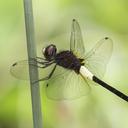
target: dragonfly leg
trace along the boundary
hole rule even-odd
[[[37,60],[35,60],[39,62],[47,63],[50,61],[48,60],[40,57],[36,57]],[[51,59],[50,62],[55,60],[53,59]],[[38,60],[42,60],[40,61],[39,61]],[[41,61],[43,60],[45,61]]]
[[[44,60],[44,61],[48,62],[50,61],[44,58],[38,57],[35,58],[39,60]],[[53,59],[49,60],[51,61],[55,60]]]
[[[46,61],[42,61],[44,60],[42,57],[43,60],[39,59],[41,60],[37,60],[36,58],[30,58],[37,63],[42,65],[49,64],[55,61],[52,60],[50,61],[45,60]],[[31,61],[30,62],[31,64]]]
[[[55,62],[53,61],[44,62],[36,61],[37,63],[45,65],[45,64],[48,65],[46,64],[51,64]]]
[[[34,58],[29,58],[33,60],[38,60],[36,59],[41,60],[45,60],[46,62],[46,59],[41,57],[36,57]]]
[[[45,59],[40,57],[36,57],[34,58],[30,58],[30,60],[41,62],[45,61],[43,62],[49,62]],[[40,58],[40,59],[39,60],[39,58]]]
[[[45,68],[49,66],[55,62],[47,63],[47,64],[44,64],[44,66],[42,66],[42,63],[39,63],[39,64],[41,64],[41,66],[40,65],[36,65],[36,64],[29,64],[33,66],[38,67],[38,68]],[[37,62],[38,63],[38,62]]]
[[[45,77],[33,82],[34,83],[41,81],[47,80],[50,79],[53,74],[55,70],[57,65],[55,65],[50,74],[46,77]]]
[[[37,57],[35,58],[41,60],[47,60],[45,58]]]

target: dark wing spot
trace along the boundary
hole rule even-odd
[[[77,20],[73,19],[73,23],[74,22]]]
[[[47,83],[46,87],[50,86],[48,85]]]
[[[18,64],[16,63],[15,63],[11,66],[16,66]]]
[[[107,37],[105,37],[105,40],[110,39]]]

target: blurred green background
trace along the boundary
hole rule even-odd
[[[54,40],[63,48],[65,48],[65,44],[60,41],[58,37],[66,33],[70,33],[71,25],[71,21],[74,17],[78,20],[81,26],[83,33],[85,44],[90,49],[97,41],[105,36],[109,36],[113,39],[114,47],[113,54],[109,64],[105,75],[103,79],[105,81],[127,94],[128,94],[128,55],[128,1],[126,0],[56,0],[51,0],[44,1],[38,0],[33,0],[33,5],[35,25],[36,39],[39,56],[44,42]],[[29,82],[20,81],[12,77],[10,73],[10,66],[16,61],[21,60],[27,58],[26,45],[25,29],[24,25],[23,2],[22,0],[13,0],[3,1],[1,0],[0,3],[0,128],[32,128],[31,100]],[[78,99],[70,101],[53,101],[48,99],[45,95],[44,87],[42,85],[41,93],[42,105],[44,128],[113,128],[128,128],[127,119],[128,121],[128,103],[127,103],[111,93],[99,86],[95,86],[91,85],[91,92],[88,96]],[[66,37],[67,42],[64,43],[69,43],[69,38]]]

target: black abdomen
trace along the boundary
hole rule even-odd
[[[58,65],[68,69],[71,69],[78,73],[79,73],[79,70],[81,65],[80,61],[72,52],[68,51],[63,51],[59,53],[58,53],[55,58],[55,60]]]

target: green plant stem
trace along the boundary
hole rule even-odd
[[[32,105],[33,121],[34,128],[43,128],[42,121],[41,104],[40,98],[40,94],[39,83],[38,82],[34,83],[33,82],[33,81],[37,81],[38,79],[38,71],[35,65],[34,69],[30,64],[29,67],[30,82],[31,90],[31,95]],[[35,58],[36,56],[36,48],[35,41],[34,26],[33,15],[32,4],[32,0],[24,0],[24,8],[25,22],[26,32],[27,46],[28,58],[30,61],[30,58]]]

